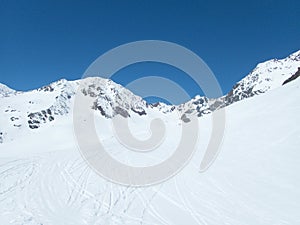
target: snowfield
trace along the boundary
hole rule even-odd
[[[211,120],[209,115],[199,118],[200,130],[198,150],[190,163],[176,176],[164,183],[146,188],[135,188],[125,187],[110,183],[94,173],[81,158],[76,146],[70,121],[56,121],[32,135],[28,135],[17,142],[11,142],[0,144],[0,224],[7,224],[106,224],[179,224],[206,224],[213,225],[228,224],[232,225],[249,224],[300,224],[300,174],[300,127],[300,106],[298,102],[300,95],[300,80],[296,80],[264,94],[228,106],[226,112],[227,117],[226,132],[220,153],[214,164],[204,173],[199,173],[199,167],[210,133]]]
[[[213,111],[205,97],[198,97],[185,104],[176,107],[184,114],[194,113],[199,115],[199,135],[195,153],[189,164],[175,176],[165,182],[152,186],[136,188],[114,184],[99,176],[82,158],[74,132],[72,112],[74,101],[73,97],[79,82],[62,80],[40,89],[23,93],[12,90],[4,85],[0,85],[0,225],[93,225],[197,225],[293,225],[300,224],[300,126],[300,79],[296,79],[282,86],[282,82],[294,74],[300,66],[300,50],[287,58],[282,60],[272,60],[261,64],[235,86],[229,96],[220,98],[226,109],[226,127],[219,155],[207,171],[200,172],[200,164],[211,136]],[[94,116],[97,133],[106,151],[119,161],[136,166],[142,166],[156,164],[170,157],[178,144],[181,134],[182,118],[173,111],[174,107],[161,104],[154,106],[147,105],[144,101],[119,85],[107,80],[91,79],[92,85],[82,92],[92,97],[98,96],[95,102]],[[129,117],[129,128],[138,139],[147,139],[151,134],[149,130],[150,120],[159,117],[166,124],[166,134],[163,144],[153,151],[146,153],[128,151],[119,141],[112,126],[111,117],[119,113]],[[119,101],[113,101],[117,97]]]

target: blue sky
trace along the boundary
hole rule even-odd
[[[71,80],[80,78],[88,66],[100,55],[113,48],[128,42],[153,39],[174,42],[190,49],[200,56],[212,70],[219,81],[224,93],[228,92],[233,85],[253,69],[258,62],[277,57],[282,58],[295,51],[300,49],[300,21],[299,17],[300,5],[298,0],[279,1],[275,0],[255,1],[165,1],[161,0],[141,1],[128,0],[124,1],[105,0],[95,1],[71,1],[66,0],[54,1],[41,0],[33,1],[0,0],[0,82],[18,90],[27,90],[39,87],[61,78],[66,78]],[[152,66],[146,65],[134,66],[123,69],[133,76],[115,76],[114,80],[124,85],[140,76],[158,74],[172,79],[184,86],[191,96],[201,92],[198,86],[192,83],[183,72],[154,63]]]

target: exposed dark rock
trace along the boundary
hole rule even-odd
[[[0,132],[0,143],[3,143],[4,139],[4,135],[3,132]]]
[[[12,121],[19,120],[19,118],[15,117],[11,117],[10,120]]]
[[[187,114],[183,114],[181,117],[181,120],[186,123],[190,122],[191,120],[185,115]]]
[[[139,115],[147,115],[147,112],[146,114],[145,110],[142,109],[139,111],[133,108],[131,108],[131,110]]]
[[[50,108],[43,110],[40,111],[42,112],[29,113],[28,115],[29,121],[28,119],[28,124],[31,129],[35,129],[39,127],[40,127],[41,123],[46,123],[48,121],[50,122],[54,120],[54,115],[53,117],[52,112]]]
[[[157,107],[161,104],[158,102],[156,103],[155,103],[149,104],[154,107]]]
[[[54,91],[54,88],[50,85],[46,85],[48,86],[44,86],[38,89],[40,91],[46,91],[44,92],[49,91],[51,92]]]
[[[291,77],[284,81],[282,85],[284,85],[296,79],[300,76],[300,67],[298,67],[298,71],[293,75]]]
[[[104,109],[100,106],[98,105],[96,101],[95,101],[92,107],[92,109],[97,110],[99,110],[101,114],[102,115],[106,117],[106,118],[110,118],[106,113]]]
[[[87,95],[87,91],[84,89],[82,89],[82,93],[86,96]]]
[[[218,109],[223,107],[224,105],[224,101],[221,97],[220,99],[217,99],[210,104],[209,109],[212,111],[214,111]]]
[[[116,116],[118,114],[125,118],[131,117],[129,116],[131,115],[127,112],[128,111],[118,106],[116,106],[115,110]]]
[[[40,127],[37,125],[29,125],[29,128],[34,129],[36,129]]]

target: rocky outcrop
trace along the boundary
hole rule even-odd
[[[288,79],[284,81],[282,85],[284,85],[296,79],[300,76],[300,67],[299,67],[297,72],[289,78]]]

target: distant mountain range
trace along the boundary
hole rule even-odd
[[[167,105],[163,103],[148,104],[140,97],[135,95],[130,91],[111,80],[97,77],[86,78],[81,80],[69,81],[63,79],[52,83],[39,89],[26,92],[16,91],[11,89],[4,84],[0,84],[0,110],[2,117],[0,131],[0,143],[10,139],[10,133],[14,133],[16,137],[19,129],[37,129],[46,123],[50,123],[55,120],[60,120],[62,117],[70,114],[74,97],[80,85],[81,91],[84,95],[94,98],[94,102],[91,107],[100,113],[104,118],[111,118],[118,114],[124,117],[130,117],[133,113],[144,117],[151,111],[157,111],[166,114],[176,110],[180,113],[183,121],[189,123],[191,114],[200,117],[205,114],[208,114],[221,107],[224,107],[247,98],[264,93],[281,86],[285,83],[289,81],[297,78],[296,74],[300,67],[300,51],[298,51],[283,59],[274,59],[261,63],[243,79],[234,85],[230,92],[224,96],[214,99],[210,99],[204,96],[197,96],[183,104],[175,106]]]
[[[300,50],[284,59],[276,59],[261,63],[243,79],[236,84],[229,93],[216,99],[210,99],[204,96],[197,96],[184,104],[173,106],[162,103],[148,104],[140,97],[110,80],[93,77],[74,81],[60,80],[39,89],[26,92],[15,91],[4,85],[0,86],[0,224],[25,225],[179,225],[187,224],[192,225],[252,225],[299,224],[300,192],[300,150],[300,109],[299,105],[300,93]],[[188,140],[196,133],[196,141],[192,157],[178,173],[161,183],[140,187],[124,186],[112,182],[99,175],[82,156],[82,149],[75,131],[74,105],[78,104],[78,95],[87,101],[79,102],[87,105],[88,117],[78,117],[82,124],[89,124],[84,129],[80,126],[81,138],[97,150],[100,144],[95,145],[95,139],[100,141],[106,153],[120,163],[134,167],[147,167],[159,164],[171,158],[181,142],[183,127],[196,124],[189,120],[196,121],[198,128],[184,133]],[[127,118],[130,133],[138,140],[152,140],[152,120],[158,118],[164,123],[165,135],[159,145],[147,152],[132,151],[120,139],[116,130],[113,126],[114,118]],[[215,140],[213,119],[222,107],[226,112],[226,121],[224,133],[218,155],[208,169],[200,172],[200,166],[210,142]],[[96,160],[97,165],[119,174],[115,167],[109,167],[110,163]],[[96,139],[91,138],[89,131],[90,127],[96,131]],[[94,122],[91,126],[85,119],[92,117]],[[123,178],[132,177],[131,174],[122,173]]]

